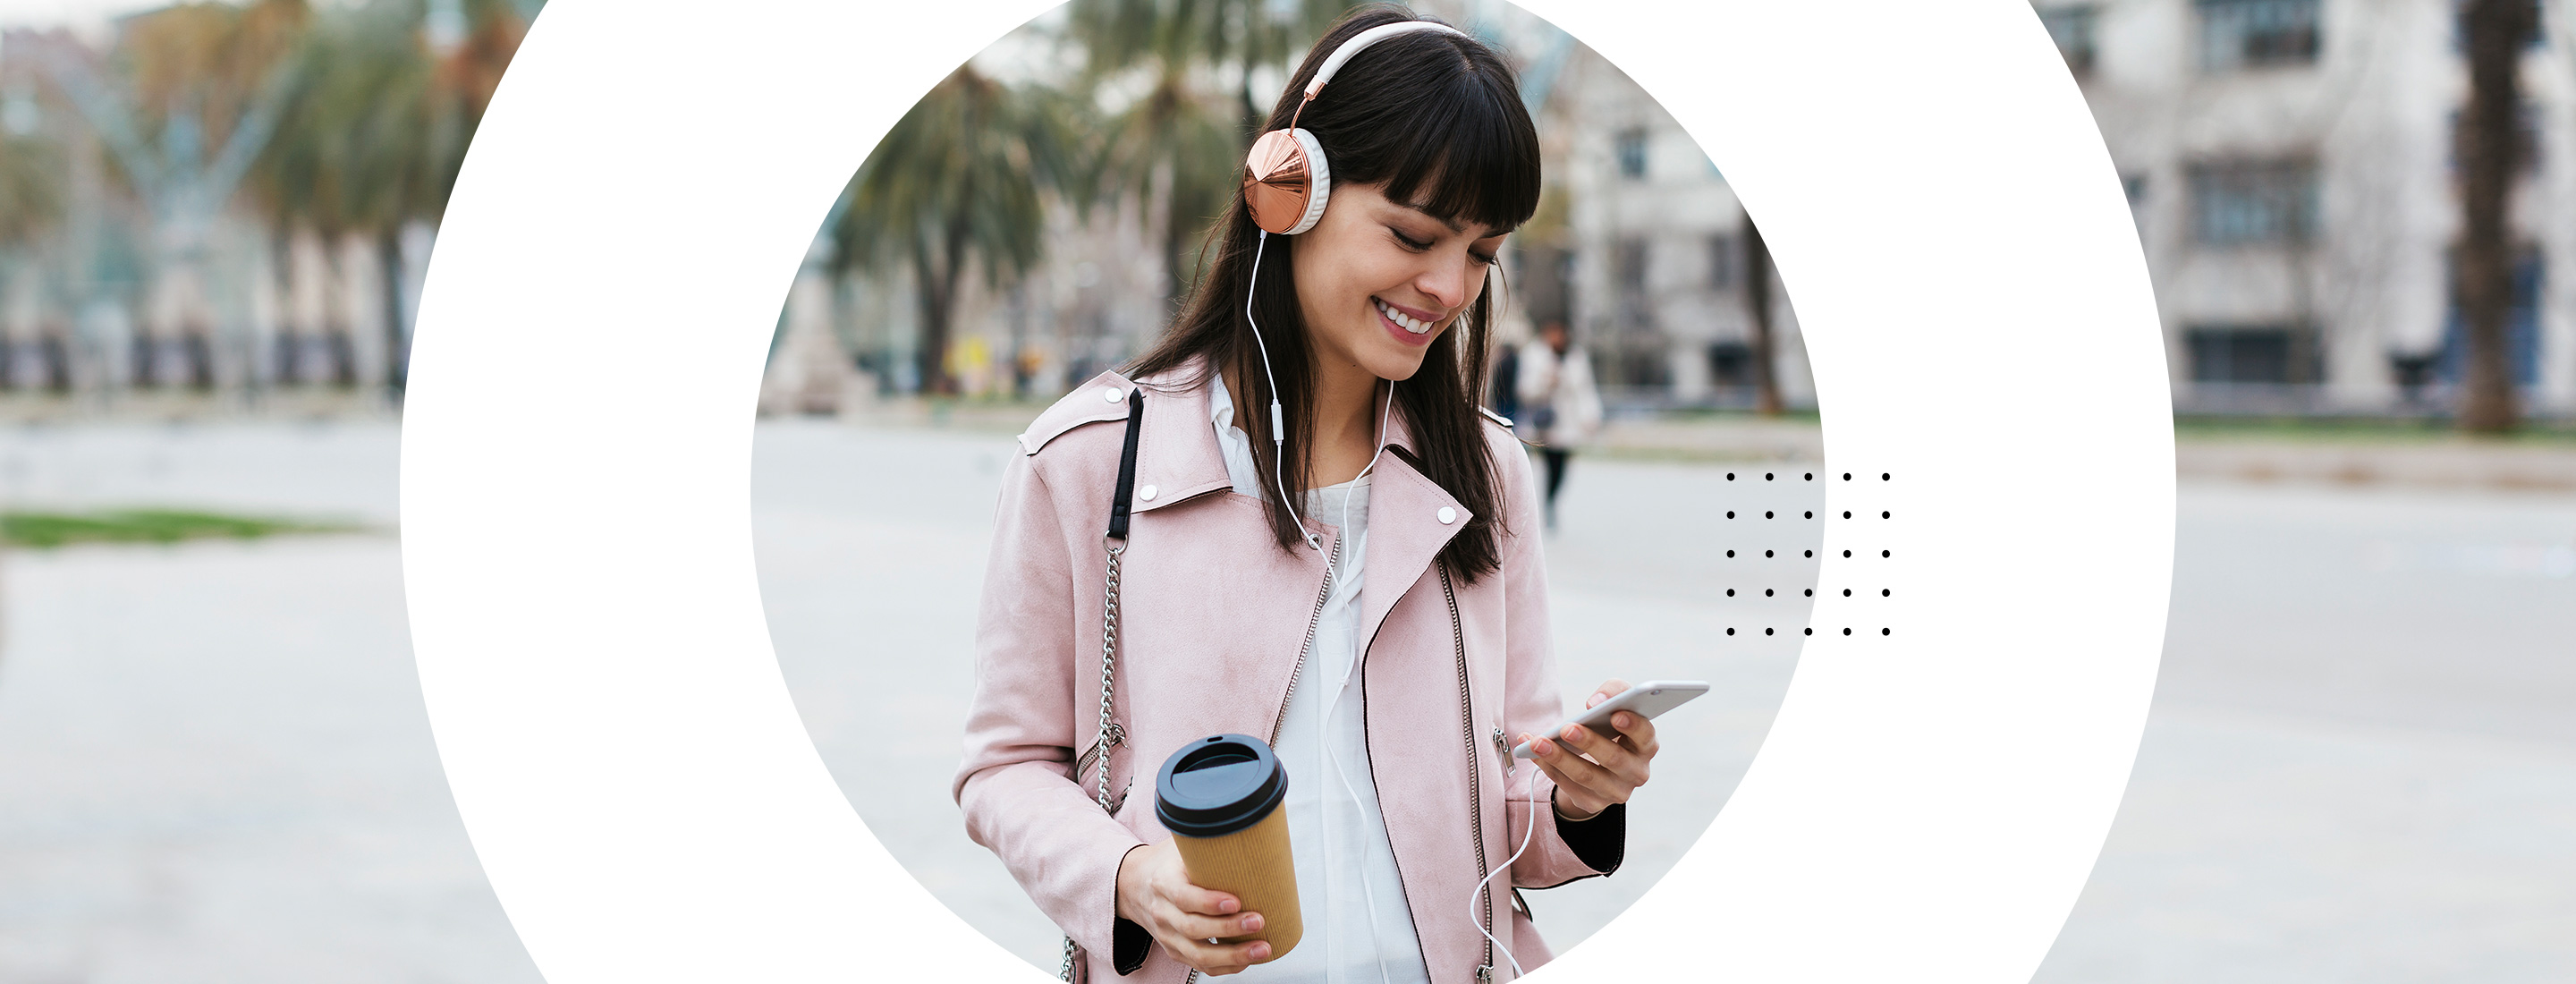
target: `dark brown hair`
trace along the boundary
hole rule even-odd
[[[1540,191],[1540,155],[1535,131],[1507,63],[1482,42],[1444,32],[1425,31],[1388,37],[1353,57],[1296,122],[1323,146],[1335,186],[1383,183],[1389,200],[1423,206],[1441,220],[1478,223],[1498,233],[1517,228],[1535,212]],[[1468,581],[1500,567],[1501,487],[1475,398],[1484,391],[1490,357],[1493,293],[1489,288],[1430,347],[1418,372],[1393,391],[1415,443],[1406,459],[1468,509],[1473,519],[1442,551],[1441,559]],[[1130,377],[1171,370],[1203,356],[1207,373],[1232,369],[1249,406],[1266,407],[1272,398],[1245,310],[1260,235],[1238,189],[1233,206],[1211,232],[1213,259],[1169,331],[1129,369]],[[1251,439],[1276,540],[1284,551],[1300,546],[1304,536],[1274,496],[1280,490],[1303,501],[1314,430],[1313,360],[1284,238],[1276,260],[1261,250],[1260,292],[1249,301],[1263,326],[1288,432],[1281,463],[1274,468],[1268,414],[1250,413],[1237,421]],[[1343,16],[1314,44],[1275,106],[1266,127],[1286,129],[1320,63],[1350,37],[1379,25],[1424,18],[1393,4],[1371,4]]]

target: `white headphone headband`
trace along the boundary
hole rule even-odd
[[[1440,31],[1466,37],[1464,33],[1446,25],[1428,21],[1407,21],[1383,25],[1366,30],[1348,40],[1330,55],[1320,67],[1304,91],[1304,98],[1311,99],[1315,97],[1341,66],[1367,47],[1388,37],[1420,31]]]

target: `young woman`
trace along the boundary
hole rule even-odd
[[[1272,129],[1303,128],[1330,165],[1322,215],[1291,236],[1265,233],[1242,198],[1219,230],[1212,267],[1180,319],[1128,372],[1093,379],[1038,417],[1006,474],[979,622],[977,682],[955,794],[969,827],[1067,934],[1068,975],[1157,982],[1242,972],[1247,980],[1467,984],[1514,977],[1549,958],[1518,893],[1612,871],[1624,848],[1624,803],[1646,779],[1656,745],[1651,723],[1621,713],[1615,739],[1566,728],[1550,655],[1538,501],[1520,444],[1481,413],[1497,250],[1537,206],[1538,142],[1507,66],[1487,47],[1442,25],[1365,38],[1317,97],[1305,93],[1323,63],[1369,29],[1418,20],[1402,8],[1375,5],[1346,16],[1315,45],[1269,120]],[[1284,955],[1255,938],[1265,921],[1230,895],[1194,885],[1154,812],[1153,773],[1182,744],[1222,732],[1267,738],[1289,774],[1287,811],[1304,937]],[[1133,510],[1122,539],[1102,535],[1121,484]],[[1538,752],[1534,763],[1509,754],[1524,739]],[[1626,689],[1612,679],[1590,702]]]

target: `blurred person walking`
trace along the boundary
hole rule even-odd
[[[1545,464],[1545,522],[1550,531],[1557,527],[1556,501],[1574,448],[1590,440],[1601,423],[1603,412],[1587,353],[1571,345],[1569,332],[1562,321],[1548,321],[1537,336],[1518,350],[1516,389],[1519,402],[1515,428],[1523,439],[1536,445]]]

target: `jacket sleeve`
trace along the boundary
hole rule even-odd
[[[1041,910],[1093,955],[1113,954],[1116,872],[1127,851],[1143,843],[1088,796],[1072,776],[1073,756],[1091,741],[1096,719],[1078,719],[1075,707],[1096,701],[1098,657],[1077,661],[1078,613],[1099,619],[1098,604],[1076,604],[1079,579],[1102,576],[1100,570],[1073,564],[1074,545],[1031,456],[1015,456],[1005,474],[978,615],[974,694],[968,711],[963,760],[952,789],[971,839],[993,851]],[[1089,700],[1076,699],[1087,678]],[[1095,620],[1088,638],[1099,638]]]
[[[1520,733],[1541,734],[1564,718],[1553,661],[1539,511],[1527,455],[1508,437],[1490,443],[1503,489],[1505,524],[1502,551],[1506,649],[1506,738],[1514,740]],[[1522,887],[1545,888],[1615,870],[1624,849],[1624,810],[1561,826],[1552,805],[1553,783],[1531,761],[1508,760],[1515,770],[1504,785],[1510,848],[1517,850],[1526,838],[1529,845],[1512,867],[1511,884]],[[1579,854],[1570,839],[1584,847]]]

